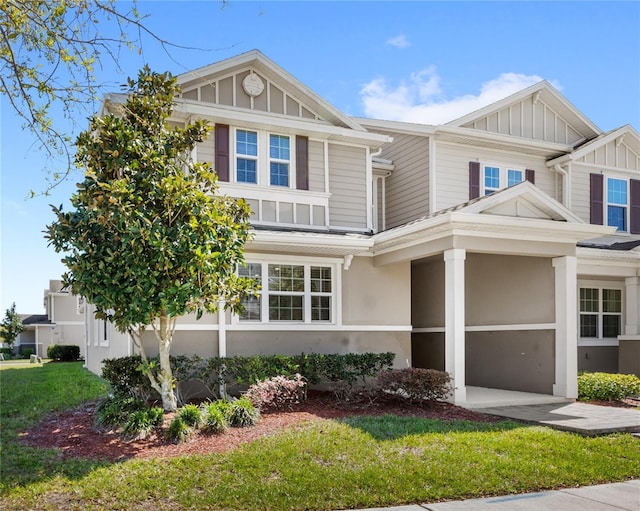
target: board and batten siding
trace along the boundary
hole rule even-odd
[[[479,147],[473,147],[450,143],[439,143],[437,147],[436,178],[436,198],[435,211],[441,210],[467,202],[469,198],[469,161],[478,161],[482,164],[491,164],[516,168],[520,170],[531,169],[535,171],[535,185],[542,191],[556,200],[561,200],[556,188],[556,178],[553,172],[546,167],[544,158],[520,153],[495,150]]]
[[[328,148],[329,160],[329,191],[331,195],[329,202],[330,226],[336,228],[345,227],[365,230],[367,226],[366,162],[366,152],[365,148],[334,144],[329,144]]]
[[[387,229],[403,224],[429,214],[429,137],[388,132],[384,134],[393,136],[393,142],[385,147],[380,156],[393,162],[395,167],[390,176],[386,178],[385,189],[386,201],[385,208]]]
[[[542,99],[535,100],[530,96],[517,103],[473,121],[466,124],[463,127],[525,138],[564,144],[573,144],[582,139],[581,135],[564,119],[553,109],[544,103]]]

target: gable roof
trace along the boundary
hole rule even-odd
[[[566,98],[545,79],[535,84],[489,105],[447,123],[447,126],[461,127],[516,104],[527,98],[533,96],[534,102],[539,99],[555,111],[559,113],[584,139],[589,140],[599,135],[603,132],[590,120],[583,114]]]
[[[253,68],[270,80],[282,84],[286,84],[287,93],[310,107],[324,119],[335,125],[359,131],[366,131],[359,123],[333,106],[297,79],[258,50],[254,49],[245,53],[187,72],[177,76],[178,84],[184,89],[186,85],[203,82],[205,83],[215,75],[226,74],[244,69]]]
[[[619,128],[601,134],[597,137],[579,146],[573,151],[549,161],[545,164],[550,167],[551,166],[564,163],[568,161],[576,160],[599,148],[613,141],[617,143],[624,143],[629,146],[636,155],[640,155],[640,135],[632,126],[627,124]]]

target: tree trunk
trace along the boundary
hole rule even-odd
[[[160,325],[158,333],[159,347],[160,369],[158,373],[157,378],[161,388],[162,408],[167,412],[174,412],[177,408],[177,399],[174,390],[174,384],[170,362],[170,349],[172,338],[172,331],[169,320],[165,312],[160,315]]]

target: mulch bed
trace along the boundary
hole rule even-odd
[[[186,442],[178,444],[170,443],[163,437],[173,414],[166,414],[164,425],[157,434],[138,440],[125,440],[115,431],[97,431],[93,424],[95,403],[87,403],[75,409],[50,415],[33,428],[21,434],[20,441],[34,447],[59,449],[61,458],[88,458],[94,460],[120,461],[132,458],[164,458],[187,455],[229,451],[241,444],[253,441],[261,437],[274,434],[303,422],[357,416],[381,416],[386,414],[444,420],[467,420],[483,422],[498,422],[499,418],[471,411],[448,403],[438,402],[428,402],[417,404],[402,403],[397,401],[387,401],[370,404],[337,402],[332,396],[326,393],[310,391],[307,399],[290,411],[264,412],[257,426],[242,428],[231,428],[219,435],[197,434]]]

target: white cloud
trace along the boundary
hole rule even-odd
[[[540,76],[511,73],[503,73],[498,77],[483,84],[478,94],[469,94],[449,99],[441,88],[439,75],[433,65],[416,73],[412,73],[408,81],[403,81],[396,86],[389,84],[385,78],[377,78],[362,87],[360,92],[364,105],[365,116],[374,118],[426,124],[443,124],[481,108],[543,80]]]
[[[398,48],[405,48],[411,45],[411,44],[407,38],[404,34],[400,34],[400,35],[390,38],[386,41],[386,44],[397,47]]]

